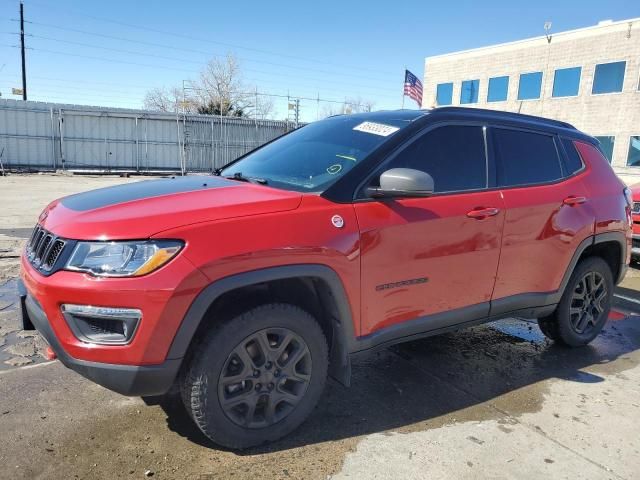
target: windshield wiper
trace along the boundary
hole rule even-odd
[[[237,172],[230,176],[226,176],[222,178],[224,178],[234,180],[260,184],[265,185],[269,184],[268,183],[267,179],[256,177],[252,177],[244,176],[241,172]]]

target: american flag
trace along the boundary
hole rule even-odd
[[[409,97],[417,102],[420,107],[422,106],[423,87],[422,83],[414,74],[407,70],[405,70],[404,95]]]

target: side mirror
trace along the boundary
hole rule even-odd
[[[418,170],[406,168],[393,168],[382,173],[380,177],[380,187],[368,187],[367,192],[369,196],[374,198],[393,197],[424,197],[432,195],[434,190],[434,183],[433,179],[428,173]]]

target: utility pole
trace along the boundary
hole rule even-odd
[[[22,72],[22,92],[23,100],[26,101],[27,99],[26,66],[25,51],[24,28],[24,4],[22,0],[20,2],[20,28],[21,50]]]

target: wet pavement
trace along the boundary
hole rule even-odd
[[[581,349],[568,349],[556,346],[542,337],[536,325],[510,320],[400,345],[355,359],[353,367],[353,386],[347,389],[331,381],[318,407],[307,422],[290,437],[266,447],[232,453],[212,445],[193,425],[176,396],[143,400],[123,397],[89,382],[55,362],[0,373],[0,419],[4,443],[0,448],[0,465],[11,467],[0,478],[90,478],[142,477],[147,469],[154,472],[154,478],[323,478],[424,478],[425,468],[436,478],[514,477],[533,478],[543,474],[550,478],[635,478],[640,465],[640,441],[636,424],[640,418],[640,317],[627,316],[611,321],[592,345]]]

